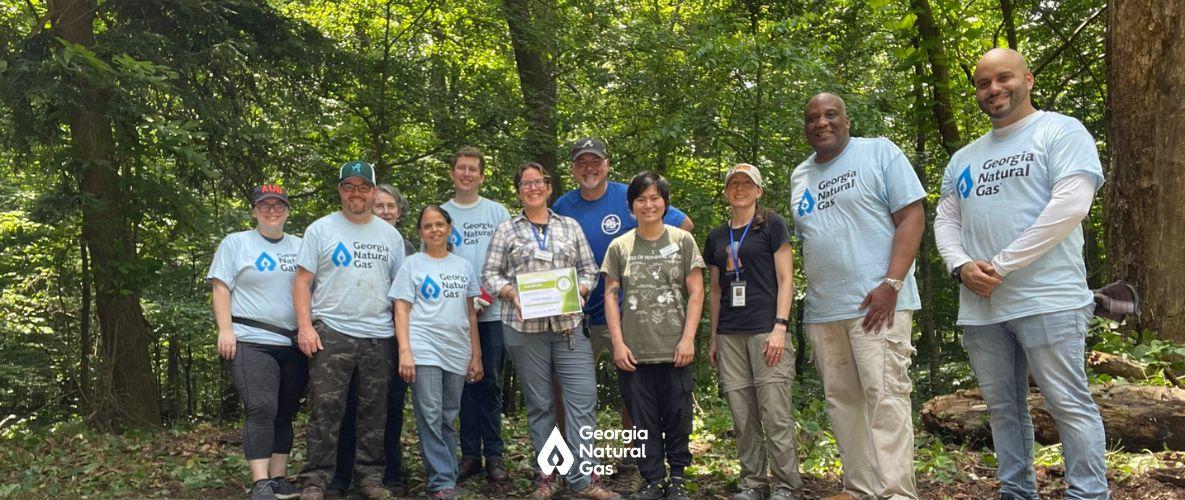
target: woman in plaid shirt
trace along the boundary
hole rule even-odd
[[[529,429],[536,456],[556,427],[553,382],[561,388],[568,448],[575,454],[575,463],[567,471],[565,483],[577,498],[618,499],[619,495],[601,486],[592,473],[598,459],[581,453],[581,448],[593,445],[591,437],[596,427],[595,411],[596,397],[594,360],[589,340],[582,334],[580,313],[523,320],[516,285],[517,274],[570,267],[576,268],[580,294],[583,298],[596,284],[598,269],[591,249],[578,223],[573,219],[555,214],[547,205],[553,188],[542,166],[536,163],[524,163],[515,173],[515,185],[524,211],[500,224],[492,237],[482,274],[484,288],[497,293],[510,307],[502,307],[505,345],[519,375],[527,408]],[[555,474],[540,474],[538,485],[531,499],[548,499],[560,494],[561,486]]]

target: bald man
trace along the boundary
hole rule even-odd
[[[912,386],[908,371],[914,351],[911,345],[912,312],[921,308],[912,268],[926,222],[922,202],[926,194],[905,154],[886,138],[850,138],[850,122],[842,98],[823,92],[810,99],[804,111],[804,132],[814,151],[791,175],[791,211],[796,236],[801,244],[807,286],[804,315],[805,328],[824,387],[828,414],[839,446],[843,469],[844,491],[828,499],[858,499],[917,498],[913,469]]]
[[[1080,223],[1088,214],[1094,196],[1104,179],[1094,139],[1078,120],[1053,112],[1035,110],[1029,96],[1035,80],[1022,56],[1011,49],[992,49],[979,60],[973,75],[978,106],[991,119],[993,130],[957,152],[946,167],[935,224],[936,246],[960,288],[959,324],[964,330],[962,342],[988,405],[1002,498],[1039,498],[1033,464],[1033,427],[1027,403],[1029,373],[1033,376],[1059,431],[1066,465],[1067,498],[1108,498],[1103,422],[1088,390],[1084,364],[1085,335],[1093,307],[1082,255],[1084,240]]]

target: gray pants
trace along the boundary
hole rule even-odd
[[[594,360],[589,340],[578,332],[573,333],[571,346],[568,337],[554,332],[525,333],[504,325],[503,333],[506,347],[518,373],[526,405],[529,431],[536,456],[556,426],[554,405],[553,378],[561,388],[564,407],[566,431],[565,442],[577,461],[565,476],[566,483],[572,491],[581,491],[589,485],[591,477],[579,470],[588,470],[597,463],[597,459],[582,452],[581,445],[592,447],[593,439],[584,439],[581,435],[590,436],[596,428],[596,389]]]

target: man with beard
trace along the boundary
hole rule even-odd
[[[1022,56],[1012,49],[992,49],[979,60],[973,78],[978,106],[991,120],[992,130],[953,155],[944,174],[935,224],[936,246],[960,288],[959,324],[964,330],[962,341],[988,407],[1002,498],[1038,498],[1033,461],[1034,432],[1027,401],[1029,374],[1034,378],[1057,428],[1065,458],[1066,498],[1108,498],[1104,426],[1088,389],[1084,366],[1085,335],[1094,305],[1093,293],[1088,289],[1082,253],[1084,238],[1080,222],[1088,215],[1094,195],[1104,180],[1095,142],[1079,120],[1053,112],[1035,110],[1030,95],[1035,80]]]
[[[375,176],[371,164],[353,160],[340,167],[338,189],[342,210],[320,218],[307,228],[297,260],[298,267],[292,293],[298,326],[297,345],[310,359],[310,413],[307,431],[307,460],[300,474],[303,499],[321,500],[334,472],[339,427],[344,413],[351,375],[356,373],[358,403],[356,476],[363,498],[387,498],[391,495],[382,485],[385,461],[383,449],[388,387],[390,383],[393,337],[392,306],[386,295],[405,256],[403,238],[393,226],[372,214],[375,197]]]

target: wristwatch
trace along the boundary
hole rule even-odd
[[[966,265],[966,263],[956,266],[951,272],[951,277],[958,285],[963,283],[961,276],[961,272],[962,268]]]
[[[789,327],[789,323],[788,319],[782,318],[775,318],[774,323],[776,324],[780,324]]]
[[[886,285],[887,284],[896,291],[900,291],[904,287],[905,283],[903,280],[899,280],[887,277],[885,277],[883,281]]]

